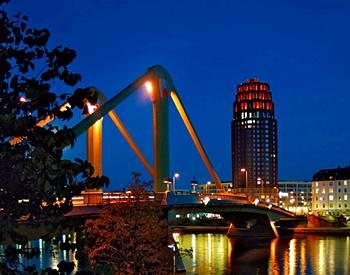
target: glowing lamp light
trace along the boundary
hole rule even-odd
[[[203,203],[206,205],[209,203],[210,199],[209,197],[205,197],[203,200]]]
[[[165,177],[163,182],[166,184],[171,184],[172,182],[172,180],[171,179],[166,177],[166,179]]]
[[[59,110],[62,112],[67,111],[69,109],[71,109],[71,105],[69,103],[65,103],[65,104],[61,106]]]
[[[97,105],[94,105],[89,102],[86,103],[87,109],[89,114],[91,114],[95,112],[97,108]]]
[[[26,98],[23,96],[22,95],[19,99],[19,100],[21,103],[25,103],[26,102]]]
[[[259,200],[260,199],[256,198],[253,203],[256,207],[257,206],[259,202]]]
[[[151,94],[153,91],[153,86],[151,82],[149,81],[148,80],[145,84],[146,89],[149,94]]]
[[[240,171],[242,172],[246,172],[246,169],[245,168],[241,168]]]
[[[175,178],[179,178],[180,176],[180,174],[179,173],[175,173],[174,176]]]

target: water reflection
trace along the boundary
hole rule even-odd
[[[29,260],[22,256],[22,254],[19,254],[19,269],[24,266],[35,265],[37,270],[40,271],[49,267],[57,269],[57,266],[62,260],[67,261],[74,262],[75,266],[75,271],[79,270],[78,269],[78,263],[75,257],[75,253],[71,251],[63,250],[59,249],[59,244],[56,244],[51,241],[47,241],[40,239],[38,240],[30,241],[27,245],[28,248],[39,248],[39,256]],[[0,255],[4,255],[5,249],[5,245],[0,245]],[[19,249],[21,245],[16,245],[16,248]]]
[[[321,275],[340,274],[350,274],[350,237],[316,236],[304,236],[289,238],[278,238],[273,240],[269,240],[249,238],[228,238],[222,234],[174,234],[174,238],[178,243],[179,248],[193,250],[192,256],[186,255],[182,257],[188,274],[270,274],[274,275],[285,274],[291,275],[298,274],[317,274]],[[62,260],[70,261],[74,261],[77,269],[78,264],[72,252],[61,250],[51,242],[47,242],[43,240],[38,240],[30,243],[29,247],[40,247],[40,253],[39,258],[29,261],[21,257],[20,260],[22,264],[35,264],[38,269],[41,270],[47,267],[57,268],[57,264]],[[0,245],[0,253],[2,255],[4,247]]]
[[[183,259],[188,274],[270,274],[274,275],[285,274],[291,275],[300,274],[318,274],[322,275],[335,274],[350,274],[350,237],[318,236],[304,236],[289,238],[279,238],[272,240],[267,240],[247,238],[235,239],[228,239],[225,235],[219,234],[178,234],[176,237],[180,248],[193,249],[193,253],[192,257],[184,256]]]
[[[229,239],[232,247],[232,251],[230,256],[232,265],[231,270],[231,274],[266,274],[268,267],[268,262],[270,255],[270,240],[256,238],[252,238],[246,239],[242,238],[236,239]]]
[[[192,257],[188,256],[189,255],[183,257],[184,263],[186,267],[187,274],[225,274],[227,270],[230,265],[229,262],[230,260],[228,251],[230,251],[230,246],[229,239],[225,235],[219,234],[188,234],[184,235],[180,234],[175,236],[174,236],[176,241],[178,242],[180,248],[189,249],[193,249]]]

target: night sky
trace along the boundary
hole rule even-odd
[[[97,86],[109,98],[155,64],[161,64],[169,70],[182,99],[213,164],[222,180],[231,180],[231,132],[232,106],[237,84],[253,77],[270,84],[278,122],[279,160],[279,178],[286,180],[310,180],[313,174],[320,169],[349,165],[350,149],[350,106],[350,11],[349,2],[345,0],[228,1],[180,0],[167,1],[97,0],[30,0],[24,1],[14,0],[6,9],[21,12],[29,16],[30,24],[39,27],[47,27],[51,32],[51,46],[60,44],[76,49],[79,55],[71,69],[82,74],[83,80],[79,86]],[[150,177],[107,116],[104,120],[104,174],[111,179],[111,189],[120,189],[130,182],[132,171],[140,171],[146,181]],[[173,106],[170,111],[171,173],[178,172],[182,175],[176,185],[180,188],[189,188],[189,181],[194,177],[201,182],[211,180]],[[152,116],[150,100],[143,89],[115,109],[146,156],[152,163]],[[66,157],[76,157],[85,158],[85,136],[81,136],[73,150],[66,150]]]

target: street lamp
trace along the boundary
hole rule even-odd
[[[172,179],[173,183],[173,192],[177,191],[176,190],[175,188],[176,180],[176,179],[180,177],[180,174],[179,173],[175,173],[173,176],[173,181]]]
[[[198,183],[194,178],[191,182],[192,189],[192,193],[196,193],[196,188],[198,184]]]
[[[240,172],[245,173],[245,184],[246,192],[248,192],[248,173],[247,169],[243,168],[242,169],[241,167]]]
[[[261,183],[261,195],[264,195],[264,182],[262,178],[260,177],[258,177],[257,180],[257,184],[260,185]]]
[[[166,187],[166,192],[170,192],[169,191],[170,188],[169,188],[172,182],[172,180],[170,178],[166,177],[163,182],[164,182],[165,185],[166,183],[167,189]]]
[[[206,193],[208,193],[208,190],[209,186],[211,183],[209,180],[206,184]]]

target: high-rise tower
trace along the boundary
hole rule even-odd
[[[262,83],[255,79],[251,79],[237,86],[236,97],[234,105],[234,114],[232,124],[232,173],[234,188],[240,192],[247,192],[251,198],[257,198],[271,202],[276,201],[278,192],[277,187],[278,164],[277,147],[277,123],[274,113],[274,107],[269,86],[267,83]]]

